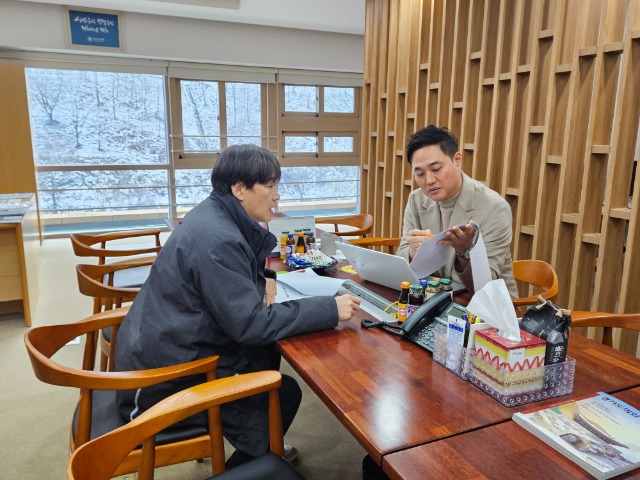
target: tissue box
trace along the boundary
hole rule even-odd
[[[538,337],[520,329],[521,341],[510,341],[500,336],[495,328],[476,331],[472,375],[501,395],[516,395],[531,390],[540,389],[543,385],[544,365],[546,342]]]

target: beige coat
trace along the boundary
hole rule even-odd
[[[466,223],[471,219],[478,224],[486,247],[492,278],[503,278],[512,297],[516,299],[519,295],[513,275],[510,247],[512,238],[512,214],[510,206],[498,193],[462,173],[463,179],[462,189],[453,209],[449,225],[445,225],[444,229]],[[428,229],[435,233],[441,232],[441,217],[439,204],[425,195],[421,190],[417,189],[410,194],[404,214],[403,235],[397,254],[409,260],[409,246],[407,242],[407,233],[414,229]],[[452,247],[448,262],[436,274],[462,282],[470,291],[474,292],[470,263],[463,272],[457,272],[454,267],[455,252]]]

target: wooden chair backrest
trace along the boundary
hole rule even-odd
[[[284,454],[281,416],[278,393],[278,389],[281,384],[281,374],[276,371],[263,371],[228,377],[201,384],[178,393],[160,402],[126,425],[84,445],[73,453],[68,466],[68,478],[72,480],[105,480],[110,479],[118,466],[131,450],[143,442],[143,454],[138,478],[142,480],[153,479],[154,451],[154,434],[188,417],[205,410],[209,410],[209,423],[214,425],[212,436],[212,447],[213,461],[216,466],[214,473],[224,472],[224,450],[219,405],[256,394],[268,393],[269,403],[270,448],[272,452],[280,456]]]
[[[558,280],[556,272],[551,265],[543,261],[530,259],[532,260],[523,260],[513,261],[513,271],[515,280],[535,286],[543,290],[531,296],[523,297],[513,300],[514,306],[535,305],[538,301],[538,295],[550,300],[554,301],[558,293]]]
[[[87,442],[90,437],[92,413],[92,390],[124,390],[142,388],[195,374],[205,374],[209,380],[214,380],[218,357],[214,356],[178,365],[141,371],[97,372],[93,370],[95,362],[97,333],[104,328],[113,327],[113,342],[117,333],[117,328],[126,316],[128,308],[122,308],[96,314],[76,323],[37,327],[26,332],[24,336],[25,345],[36,377],[43,382],[53,385],[80,388],[79,408],[75,440],[71,444],[71,451]],[[86,335],[83,359],[81,368],[74,368],[52,360],[53,356],[70,341],[82,335]]]
[[[93,235],[73,233],[70,237],[75,255],[83,257],[97,257],[100,265],[104,264],[109,257],[122,257],[149,254],[156,254],[161,250],[160,235],[161,230],[157,229],[149,229],[145,230],[119,231]],[[108,248],[108,242],[118,240],[132,238],[144,237],[153,235],[155,246],[142,246],[136,249],[134,245],[119,248]]]
[[[336,235],[351,236],[364,236],[372,231],[373,225],[373,217],[369,214],[357,214],[353,215],[326,217],[320,217],[316,219],[316,224],[334,224],[334,231],[328,233],[335,233]],[[357,228],[353,230],[340,230],[338,225],[347,225]]]
[[[350,239],[349,242],[355,245],[368,248],[377,246],[386,247],[389,254],[395,254],[396,249],[400,246],[401,238],[393,237],[363,237],[365,238]]]
[[[112,286],[115,272],[146,265],[150,265],[154,262],[154,257],[144,257],[130,263],[124,263],[101,265],[90,265],[82,264],[76,265],[77,278],[80,293],[87,296],[94,298],[94,305],[93,314],[99,313],[102,309],[107,310],[120,307],[125,303],[132,301],[139,292],[140,288],[121,288]]]
[[[613,347],[613,328],[620,328],[632,330],[640,333],[640,313],[630,313],[626,314],[620,313],[608,313],[602,312],[580,311],[574,310],[571,312],[572,322],[572,328],[579,327],[603,327],[603,332],[602,343],[609,346]]]

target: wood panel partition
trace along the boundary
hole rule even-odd
[[[362,210],[374,215],[374,236],[400,236],[406,197],[416,187],[404,151],[410,134],[431,123],[450,128],[459,138],[465,172],[502,194],[513,208],[513,259],[539,258],[552,264],[558,273],[560,286],[558,304],[572,309],[627,312],[640,312],[640,288],[634,284],[640,272],[640,181],[634,181],[639,149],[640,95],[640,0],[367,0],[366,14],[362,149]],[[637,333],[617,332],[615,346],[636,356],[640,350]],[[593,329],[588,335],[597,338],[602,333]]]

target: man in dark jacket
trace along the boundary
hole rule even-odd
[[[229,146],[221,155],[212,172],[212,194],[188,213],[181,224],[170,236],[152,267],[149,277],[137,296],[118,333],[115,360],[116,370],[140,370],[179,364],[214,355],[220,356],[216,374],[217,378],[270,369],[279,369],[280,358],[273,343],[285,337],[335,327],[339,321],[348,320],[359,307],[359,299],[348,295],[337,297],[315,297],[275,304],[276,291],[275,272],[265,268],[265,260],[277,243],[276,238],[257,223],[269,221],[279,198],[278,187],[281,171],[276,158],[266,149],[252,145]],[[222,407],[223,429],[226,437],[236,449],[228,463],[231,467],[268,451],[268,410],[266,394],[230,403]],[[202,382],[204,378],[191,377],[137,390],[117,392],[121,415],[130,421],[160,400],[180,390]],[[301,390],[293,378],[283,375],[280,397],[284,432],[290,427],[301,401]],[[200,415],[187,420],[191,424],[206,425],[206,416]]]

